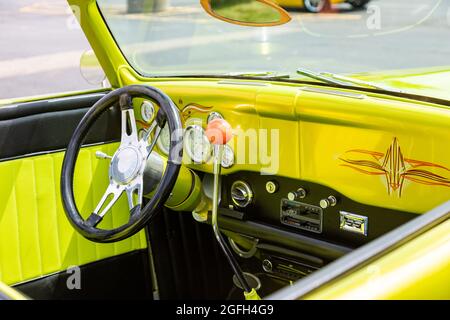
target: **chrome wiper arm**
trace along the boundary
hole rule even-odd
[[[385,91],[389,91],[401,93],[404,91],[401,91],[401,90],[387,86],[381,85],[366,81],[349,77],[341,75],[331,73],[327,72],[321,72],[320,74],[324,76],[330,77],[339,80],[344,81],[348,83],[355,84],[359,86],[367,87],[372,88],[379,89]]]
[[[344,86],[348,86],[348,82],[345,82],[333,79],[327,76],[326,76],[322,73],[315,72],[304,68],[299,68],[296,70],[297,74],[311,78],[319,81],[322,82],[330,84]]]
[[[225,74],[226,76],[237,77],[249,77],[254,78],[273,79],[281,79],[290,78],[290,74],[281,74],[274,72],[268,71],[266,72],[230,72]]]
[[[387,91],[399,93],[404,93],[401,90],[387,86],[381,85],[366,81],[336,74],[328,72],[316,72],[308,70],[303,68],[300,68],[296,70],[298,74],[312,78],[319,81],[331,84],[343,86],[355,86],[367,88],[372,88]]]

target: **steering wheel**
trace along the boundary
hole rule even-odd
[[[73,227],[86,238],[95,242],[114,242],[130,237],[139,231],[154,218],[168,198],[177,178],[181,163],[182,153],[182,126],[178,110],[170,98],[161,91],[154,87],[139,85],[132,85],[118,89],[107,94],[91,107],[79,123],[72,136],[66,151],[63,163],[61,181],[61,188],[62,200],[66,215]],[[119,147],[111,159],[109,170],[109,185],[97,206],[87,219],[83,219],[75,204],[73,188],[73,178],[76,160],[84,140],[89,130],[103,113],[111,107],[116,106],[118,102],[121,113],[121,141]],[[167,121],[171,139],[168,161],[161,179],[149,202],[142,208],[142,202],[145,182],[143,178],[147,160],[155,145],[159,135]],[[159,111],[142,139],[138,139],[132,99],[137,97],[152,100],[160,106]],[[119,227],[109,230],[96,228],[104,216],[117,201],[124,191],[127,195],[130,212],[130,217],[127,223]],[[148,142],[150,135],[155,131],[152,140]]]

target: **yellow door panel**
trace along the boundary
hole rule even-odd
[[[133,237],[114,244],[96,244],[85,239],[74,230],[65,216],[60,197],[60,176],[64,152],[49,154],[2,162],[0,164],[0,255],[0,280],[8,284],[14,284],[63,270],[73,265],[81,265],[105,258],[146,247],[145,233],[141,232]],[[108,161],[95,159],[95,151],[99,150],[111,154],[118,148],[116,144],[82,148],[78,159],[75,175],[75,194],[79,210],[86,216],[90,214],[104,192],[108,182]],[[106,228],[119,224],[128,218],[128,207],[125,199],[121,199],[107,215],[100,227]]]

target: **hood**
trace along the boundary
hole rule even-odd
[[[433,97],[441,99],[450,100],[450,66],[443,66],[441,67],[401,70],[364,73],[354,74],[352,77],[367,81],[385,85],[399,89],[409,93]]]

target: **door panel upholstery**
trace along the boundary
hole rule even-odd
[[[97,101],[104,96],[104,92],[79,96],[35,101],[0,107],[0,157],[1,161],[40,153],[65,149],[75,128],[89,108]],[[117,141],[120,137],[120,111],[116,108],[112,108],[99,118],[94,129],[86,137],[85,144]]]
[[[109,244],[99,244],[88,241],[78,234],[69,223],[64,213],[60,197],[60,175],[64,152],[58,152],[49,154],[17,159],[0,163],[0,280],[8,284],[15,284],[64,270],[70,266],[84,264],[146,247],[146,240],[143,232],[121,242]],[[80,152],[75,173],[75,193],[79,210],[87,216],[93,209],[105,190],[108,182],[108,161],[95,159],[95,151],[100,150],[112,155],[118,144],[103,145],[87,147]],[[123,197],[106,216],[100,227],[105,228],[120,224],[128,217],[128,207]]]
[[[75,232],[65,216],[60,196],[60,176],[64,154],[61,150],[67,146],[73,131],[88,109],[106,93],[97,92],[21,103],[0,107],[0,280],[8,284],[18,284],[59,272],[64,272],[69,266],[79,266],[107,258],[147,247],[144,233],[114,244],[98,244],[88,241]],[[85,143],[97,145],[82,149],[78,158],[74,182],[78,209],[86,216],[90,214],[105,191],[108,180],[108,161],[95,159],[95,151],[100,150],[113,155],[118,143],[111,143],[120,139],[120,112],[115,108],[111,108],[108,112],[101,116],[87,137]],[[128,206],[124,198],[107,215],[99,227],[107,228],[125,221],[128,216]]]

